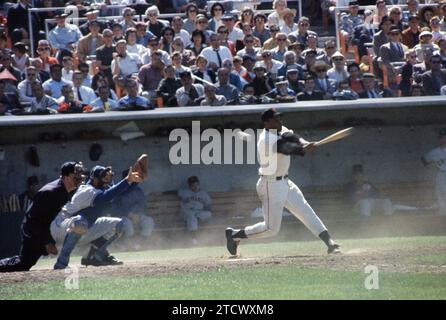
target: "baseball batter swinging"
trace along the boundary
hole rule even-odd
[[[288,171],[290,164],[290,155],[295,154],[303,156],[317,148],[313,142],[308,142],[291,130],[282,125],[281,114],[272,108],[263,112],[261,117],[264,127],[257,144],[260,164],[259,173],[260,177],[256,186],[257,192],[262,204],[264,221],[241,229],[226,228],[227,250],[233,255],[237,255],[237,248],[241,239],[248,238],[262,238],[274,236],[280,231],[283,210],[284,206],[303,223],[312,233],[320,238],[328,247],[328,254],[340,252],[340,246],[333,241],[323,223],[305,199],[301,191],[288,177]]]

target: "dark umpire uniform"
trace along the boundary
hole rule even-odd
[[[79,184],[75,182],[75,186],[74,190],[68,190],[64,182],[64,177],[68,177],[72,174],[79,174],[79,168],[83,168],[81,164],[74,162],[68,162],[62,165],[60,178],[47,184],[39,190],[34,199],[33,203],[28,209],[26,213],[21,227],[22,241],[22,245],[19,255],[13,257],[0,260],[0,272],[28,271],[33,266],[34,266],[42,255],[48,255],[46,248],[46,244],[56,244],[50,233],[50,224],[66,203],[70,200]],[[76,180],[76,176],[72,179]]]

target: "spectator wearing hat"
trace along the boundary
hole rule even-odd
[[[366,47],[366,43],[372,43],[376,32],[377,32],[377,26],[372,23],[373,16],[373,12],[367,8],[364,12],[364,21],[362,24],[358,25],[353,29],[352,40],[352,44],[356,44],[358,47],[358,52],[360,57],[363,57],[364,55],[368,55],[368,51]]]
[[[422,74],[422,81],[424,90],[426,95],[441,95],[441,89],[446,83],[446,69],[442,69],[442,60],[440,54],[433,54],[430,59],[430,63],[431,69]]]
[[[66,23],[67,14],[59,13],[55,16],[57,24],[55,28],[50,31],[48,36],[48,40],[52,48],[59,50],[59,56],[61,53],[61,51],[67,51],[71,53],[73,52],[78,42],[82,37],[82,34],[77,26],[73,24]]]
[[[303,65],[305,64],[305,60],[303,56],[302,57],[302,53],[305,49],[305,47],[302,43],[296,42],[291,42],[288,47],[288,50],[294,52],[296,57],[296,63],[302,66]]]
[[[317,51],[312,49],[305,49],[302,53],[302,54],[304,57],[304,63],[302,66],[302,67],[304,74],[312,73],[311,70],[312,64],[313,66],[317,59]]]
[[[125,82],[124,87],[127,93],[127,95],[121,98],[118,102],[118,107],[116,110],[123,111],[146,110],[154,109],[150,101],[144,97],[138,94],[139,90],[139,85],[137,81],[133,79],[127,79]]]
[[[206,29],[208,28],[208,21],[207,17],[203,14],[198,14],[195,21],[195,30],[200,30],[205,34],[206,44],[209,44],[210,40],[210,35],[214,34],[214,32],[210,30]]]
[[[327,74],[328,78],[333,79],[336,83],[336,85],[341,81],[348,79],[348,75],[346,67],[345,57],[338,51],[332,55],[333,67],[327,71]]]
[[[51,66],[50,70],[50,74],[51,78],[43,83],[43,87],[45,91],[46,94],[56,99],[60,98],[62,95],[62,89],[65,85],[69,85],[72,84],[62,79],[62,65],[58,64],[56,64]]]
[[[133,8],[129,7],[127,7],[123,9],[122,13],[123,19],[120,23],[120,24],[122,27],[122,31],[125,33],[126,30],[131,27],[134,28],[136,24],[135,19],[134,21],[134,16],[136,12]]]
[[[380,55],[382,62],[387,68],[388,72],[388,76],[390,85],[395,84],[398,71],[391,63],[398,62],[405,62],[405,54],[408,50],[408,47],[403,44],[399,41],[401,32],[398,26],[394,25],[390,28],[388,35],[389,43],[383,44],[380,48]]]
[[[204,89],[203,85],[197,83],[193,83],[192,77],[192,73],[189,71],[185,71],[180,74],[180,78],[182,86],[177,90],[175,95],[179,107],[186,106],[194,106],[199,104],[199,100],[204,96]]]
[[[376,87],[376,83],[375,76],[371,73],[364,73],[362,77],[362,79],[364,90],[363,92],[359,94],[359,98],[372,98],[370,99],[377,98],[381,98],[383,97],[383,93],[378,91]]]
[[[244,38],[244,34],[242,30],[238,28],[235,28],[236,17],[233,14],[229,13],[225,13],[222,18],[223,23],[226,28],[227,28],[228,32],[228,40],[231,41],[237,45],[237,42],[242,43]]]
[[[307,17],[303,16],[299,19],[298,24],[298,30],[291,33],[289,35],[296,37],[296,41],[302,43],[307,47],[307,38],[310,33],[314,33],[316,32],[312,31],[309,30],[310,26],[310,21]]]
[[[380,52],[380,48],[381,46],[389,41],[388,36],[387,36],[391,26],[392,26],[392,22],[388,16],[383,16],[379,25],[379,30],[381,30],[377,32],[373,38],[373,47],[375,55],[379,57]]]
[[[206,98],[201,101],[200,105],[203,106],[223,106],[227,104],[227,101],[224,95],[220,95],[216,94],[217,90],[218,89],[214,86],[209,84],[205,84],[204,87],[205,97]]]
[[[187,6],[185,11],[186,15],[186,19],[183,20],[184,24],[183,28],[190,34],[195,30],[195,21],[198,14],[198,6],[194,3],[189,3]]]
[[[336,82],[334,79],[330,79],[327,75],[327,72],[331,65],[326,64],[323,60],[317,60],[313,66],[311,71],[316,75],[315,80],[315,90],[322,92],[324,99],[331,99],[334,92],[337,88]]]
[[[87,18],[87,22],[83,23],[79,28],[83,36],[87,35],[91,32],[89,23],[93,21],[97,21],[99,25],[100,29],[99,32],[102,33],[102,31],[106,28],[106,24],[98,20],[99,13],[100,11],[96,9],[92,8],[89,8],[85,13],[85,17]]]
[[[287,35],[298,30],[298,25],[294,22],[296,15],[296,10],[287,8],[282,12],[282,17],[284,21],[284,23],[281,27],[281,32],[285,33]]]
[[[214,2],[210,8],[210,13],[212,18],[210,19],[208,27],[210,31],[217,32],[218,27],[219,27],[223,25],[223,23],[221,19],[225,12],[225,8],[224,7],[221,3],[217,2]]]
[[[265,22],[266,24],[267,20],[266,16],[262,13],[256,13],[254,16],[254,20],[253,35],[259,39],[262,47],[266,41],[271,37],[270,31],[265,27]],[[278,26],[277,29],[279,29]]]
[[[191,39],[189,32],[188,32],[182,28],[184,24],[183,20],[180,16],[176,16],[172,18],[171,25],[174,31],[174,37],[181,37],[182,40],[185,48],[189,46],[192,43],[190,37]]]
[[[49,183],[42,187],[37,193],[34,198],[33,204],[27,208],[21,229],[22,243],[20,252],[17,256],[0,260],[0,272],[28,271],[35,265],[42,255],[54,254],[58,253],[55,242],[50,233],[50,224],[61,210],[64,205],[69,201],[83,180],[82,175],[83,170],[82,163],[76,162],[67,162],[62,165],[60,169],[60,177],[56,180]]]
[[[287,9],[287,0],[274,0],[273,2],[273,6],[274,12],[268,15],[268,26],[275,25],[279,27],[283,26],[285,23],[282,16],[283,12]]]
[[[296,94],[293,90],[289,88],[288,80],[284,77],[278,77],[276,82],[274,83],[275,87],[268,93],[265,95],[267,96],[274,99],[279,103],[296,102]]]
[[[317,34],[313,33],[309,33],[309,34],[307,38],[307,49],[314,50],[316,51],[317,55],[317,56],[319,60],[323,58],[322,56],[325,54],[324,50],[318,47],[318,38]],[[335,50],[331,53],[333,54],[336,50]]]
[[[402,32],[402,43],[408,47],[410,49],[414,48],[419,42],[419,36],[421,32],[420,29],[419,23],[419,19],[417,15],[413,15],[408,18],[408,27],[404,30]]]
[[[93,20],[88,22],[89,33],[85,36],[80,39],[77,48],[76,52],[78,57],[80,61],[86,61],[88,56],[96,56],[97,52],[97,48],[101,47],[104,43],[103,39],[103,35],[99,33],[101,28],[100,24],[97,20]]]
[[[300,101],[308,101],[319,100],[323,100],[323,93],[317,90],[315,90],[315,86],[316,82],[315,78],[312,74],[308,74],[305,76],[304,83],[304,87],[302,91],[297,94],[297,100]]]
[[[303,90],[303,86],[301,82],[299,80],[299,70],[297,69],[288,69],[286,73],[286,80],[287,78],[289,88],[295,92],[297,94]]]
[[[175,71],[174,67],[171,65],[167,65],[164,70],[164,77],[161,81],[157,89],[157,96],[163,98],[163,104],[168,107],[173,107],[178,106],[176,99],[176,93],[178,89],[182,86],[180,79],[176,78]]]
[[[359,5],[357,1],[350,1],[348,5],[349,6],[349,10],[348,14],[346,13],[341,14],[340,21],[340,30],[341,36],[346,40],[347,45],[351,44],[352,37],[354,33],[354,29],[360,25],[364,24],[364,17],[359,14]]]
[[[251,83],[253,85],[254,89],[254,95],[257,96],[261,96],[266,94],[271,91],[274,87],[274,84],[273,79],[266,74],[267,69],[266,68],[263,62],[257,62],[255,65],[253,70],[255,74],[255,77]]]
[[[208,61],[208,68],[215,71],[219,68],[221,68],[225,59],[232,59],[232,54],[228,48],[221,45],[221,41],[217,33],[210,36],[210,42],[211,46],[204,49],[201,53]]]
[[[428,50],[434,52],[439,50],[439,46],[434,43],[433,42],[433,36],[431,32],[426,29],[427,30],[422,30],[422,31],[419,36],[419,42],[414,48],[417,54],[417,61],[421,61],[425,60],[424,53]]]
[[[29,64],[28,48],[23,42],[18,42],[13,45],[12,50],[13,54],[11,56],[13,66],[17,69],[22,73],[23,73],[26,67],[30,65]]]

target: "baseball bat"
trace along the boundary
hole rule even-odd
[[[350,127],[336,132],[316,142],[315,141],[315,146],[319,146],[322,145],[339,140],[344,138],[347,137],[353,133],[354,129],[354,127]]]

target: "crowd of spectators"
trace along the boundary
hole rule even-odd
[[[297,11],[284,0],[272,0],[270,13],[257,12],[249,6],[236,11],[225,3],[200,1],[174,0],[151,5],[142,0],[112,2],[124,5],[121,9],[107,6],[108,0],[101,4],[79,0],[18,0],[17,4],[10,4],[1,21],[0,52],[0,114],[41,114],[102,112],[112,110],[148,110],[161,107],[190,106],[219,106],[245,104],[290,102],[314,100],[350,100],[371,98],[446,94],[446,38],[446,2],[430,1],[428,5],[421,4],[416,0],[335,1],[319,1],[321,13],[337,13],[334,7],[347,6],[348,10],[339,11],[337,18],[342,47],[338,48],[334,39],[322,40],[311,24],[314,17],[297,16]],[[77,8],[81,21],[71,20],[70,10],[54,10],[31,13],[31,26],[28,21],[28,10],[32,7],[51,8],[56,7]],[[45,30],[45,19],[53,19],[47,34]],[[160,18],[161,13],[176,13],[166,18]],[[358,5],[374,5],[364,10]],[[350,48],[357,48],[353,57]]]

